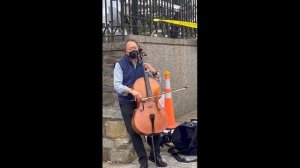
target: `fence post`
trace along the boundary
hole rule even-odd
[[[123,42],[125,39],[125,26],[124,25],[125,19],[124,12],[125,14],[124,9],[125,6],[126,8],[126,5],[123,5],[127,2],[125,0],[121,0],[121,19],[120,17],[121,21],[121,26],[120,24],[122,32],[123,33],[122,38]]]
[[[171,28],[170,37],[173,38],[177,38],[179,33],[179,27],[175,25],[175,26],[171,24]],[[179,11],[176,12],[176,10],[174,10],[174,5],[180,5],[178,1],[179,0],[174,0],[172,6],[172,7],[174,11],[174,15],[173,19],[175,20],[179,20]]]
[[[132,11],[133,17],[132,15],[133,20],[132,25],[132,31],[133,35],[138,35],[138,29],[137,24],[138,20],[137,22],[138,12],[138,0],[132,0]]]

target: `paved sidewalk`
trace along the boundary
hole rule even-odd
[[[173,156],[169,153],[168,152],[168,147],[166,146],[162,148],[161,149],[161,155],[163,159],[168,165],[166,168],[197,168],[197,162],[195,162],[185,163],[176,161]],[[114,164],[107,162],[103,162],[103,168],[139,168],[140,166],[138,162],[138,158],[136,158],[132,163],[126,164]],[[186,121],[190,121],[190,119],[197,119],[197,111],[193,111],[177,118],[176,119],[176,123],[182,123]],[[153,162],[149,161],[148,160],[148,164],[149,168],[155,168],[155,164]],[[197,156],[186,156],[185,159],[188,160],[192,160],[197,158]],[[149,156],[150,147],[149,146],[145,146],[146,150]],[[179,155],[182,157],[184,157],[184,155]]]

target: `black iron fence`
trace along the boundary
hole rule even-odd
[[[102,0],[102,30],[103,42],[112,42],[117,39],[124,40],[124,36],[131,34],[135,35],[154,36],[167,37],[172,38],[197,39],[197,29],[184,26],[176,25],[164,22],[154,22],[153,20],[154,18],[166,20],[177,20],[197,23],[197,0]]]

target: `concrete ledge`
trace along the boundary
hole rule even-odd
[[[127,37],[126,35],[125,41],[122,42],[108,43],[103,43],[102,46],[102,51],[106,52],[107,51],[123,51],[125,42],[128,39],[134,39],[140,43],[144,43],[159,44],[175,45],[188,46],[196,46],[197,44],[197,40],[189,39],[177,39],[173,38],[157,37],[144,36],[136,35],[128,35]]]
[[[177,39],[173,38],[157,37],[144,36],[134,35],[128,35],[126,38],[126,39],[131,38],[129,39],[134,39],[140,43],[144,43],[159,44],[177,45],[190,46],[196,46],[197,44],[197,40],[189,39]]]

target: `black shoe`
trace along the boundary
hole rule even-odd
[[[140,168],[148,168],[148,164],[146,163],[142,164],[141,163]]]
[[[156,165],[159,167],[166,167],[167,165],[167,163],[163,162],[161,156],[157,156],[156,159]],[[153,157],[149,156],[149,160],[155,163],[155,161],[153,156],[151,156]]]

